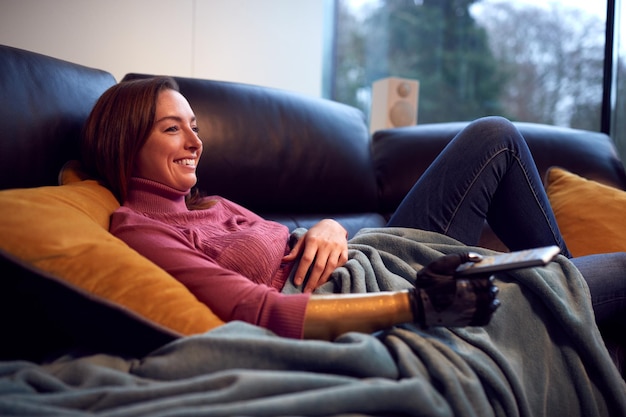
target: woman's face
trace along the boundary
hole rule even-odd
[[[188,102],[179,92],[168,89],[161,92],[158,97],[154,124],[151,132],[147,140],[140,150],[135,164],[134,176],[155,181],[164,184],[181,191],[186,191],[192,188],[197,181],[196,169],[202,150],[202,143],[198,137],[198,130],[195,116]]]

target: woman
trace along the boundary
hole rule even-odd
[[[294,245],[289,246],[289,232],[284,226],[263,219],[246,209],[220,197],[185,199],[196,182],[196,167],[202,152],[195,116],[173,80],[165,77],[117,84],[104,94],[94,108],[87,122],[83,144],[83,160],[86,169],[99,178],[111,189],[123,205],[111,218],[111,232],[169,272],[225,321],[242,320],[266,327],[283,336],[330,339],[347,330],[370,332],[405,322],[418,322],[424,325],[460,326],[485,324],[498,306],[495,287],[489,277],[473,280],[456,280],[452,277],[455,267],[469,259],[467,253],[447,256],[431,264],[418,274],[414,289],[354,296],[317,296],[310,293],[328,281],[332,273],[348,261],[347,233],[339,223],[328,218],[311,227]],[[476,243],[485,218],[511,249],[557,244],[568,254],[557,227],[525,142],[513,127],[503,119],[486,119],[471,126],[456,139],[415,186],[389,222],[389,226],[415,228],[440,232],[468,244]],[[280,293],[290,275],[296,285],[304,285],[304,293],[289,295]],[[513,229],[509,218],[523,218],[519,229]],[[481,148],[474,148],[474,135],[483,136]],[[350,312],[336,320],[338,309]],[[466,157],[449,164],[458,154]]]

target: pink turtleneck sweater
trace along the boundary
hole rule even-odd
[[[161,267],[182,283],[202,302],[224,321],[241,320],[267,328],[282,336],[297,338],[302,338],[304,316],[309,294],[286,295],[280,293],[293,264],[281,264],[281,259],[289,250],[287,243],[289,232],[286,227],[278,223],[265,220],[247,209],[221,197],[207,197],[216,202],[210,209],[188,211],[185,202],[185,193],[159,183],[142,179],[132,178],[127,200],[111,217],[110,231],[140,253]]]

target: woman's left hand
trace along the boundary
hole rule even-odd
[[[330,275],[336,268],[344,265],[348,261],[347,232],[337,221],[330,219],[325,219],[311,227],[294,246],[290,253],[283,258],[284,261],[293,261],[301,254],[300,262],[295,273],[294,281],[295,285],[302,285],[308,272],[309,274],[304,291],[311,292],[316,288],[328,281]]]

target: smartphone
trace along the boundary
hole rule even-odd
[[[560,253],[560,248],[556,245],[499,254],[497,255],[485,256],[473,253],[470,255],[476,258],[476,262],[467,262],[461,265],[457,268],[455,276],[464,276],[468,277],[477,274],[483,274],[539,266],[544,266],[553,260],[556,255]]]

